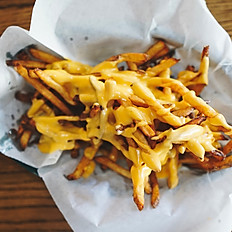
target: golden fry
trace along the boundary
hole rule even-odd
[[[55,90],[65,99],[65,101],[71,105],[76,105],[76,103],[69,95],[69,94],[64,87],[56,82],[47,74],[41,70],[39,69],[35,69],[34,72],[46,85]]]
[[[119,159],[118,158],[119,154],[117,153],[119,153],[117,149],[113,146],[112,147],[111,151],[109,155],[109,159],[115,162]]]
[[[160,51],[156,54],[155,54],[153,58],[157,59],[166,56],[164,57],[169,57],[168,54],[170,51],[170,50],[167,46],[165,47]]]
[[[51,92],[42,84],[37,80],[29,77],[27,69],[20,65],[16,65],[18,66],[15,66],[16,71],[24,78],[25,78],[28,83],[29,83],[42,94],[45,98],[49,100],[63,112],[67,115],[71,115],[72,114],[68,107],[60,100]]]
[[[223,152],[226,156],[227,155],[232,151],[232,140],[230,140],[223,148]]]
[[[154,59],[157,59],[165,55],[169,52],[169,49],[165,42],[160,40],[156,43],[155,43],[150,47],[148,49],[145,53],[149,56],[148,57],[147,61]],[[138,62],[135,64],[140,65],[141,65],[145,62]]]
[[[149,180],[149,176],[146,176],[144,180],[144,186],[145,184],[144,190],[146,194],[151,194],[152,192],[151,184],[150,184]]]
[[[138,148],[138,146],[134,140],[133,138],[126,138],[126,140],[129,146],[134,148]]]
[[[89,164],[91,160],[84,156],[83,156],[80,161],[73,173],[70,174],[66,176],[68,180],[75,180],[80,178],[83,174],[85,170]]]
[[[73,158],[77,158],[79,155],[80,146],[78,142],[76,142],[74,147],[70,152],[71,157]]]
[[[171,67],[176,64],[179,60],[174,58],[170,58],[166,60],[164,60],[159,64],[157,64],[157,65],[153,67],[148,69],[147,72],[150,74],[148,75],[155,76],[156,76],[165,70]]]
[[[140,126],[139,128],[143,133],[145,136],[150,137],[156,136],[155,135],[155,131],[147,124],[143,126]]]
[[[109,168],[121,175],[127,178],[131,179],[131,175],[129,171],[115,163],[115,162],[106,157],[102,156],[97,156],[96,158],[95,156],[95,161],[99,163],[104,165]]]
[[[46,63],[52,63],[58,61],[62,60],[61,59],[57,57],[45,52],[34,48],[30,48],[29,51],[33,57],[34,57]]]
[[[84,168],[84,173],[83,171],[82,177],[87,178],[94,172],[96,164],[95,163],[92,159],[89,164]]]
[[[178,169],[180,164],[206,171],[215,171],[232,166],[232,159],[229,155],[232,149],[231,137],[232,133],[232,128],[226,121],[223,115],[219,113],[198,96],[208,83],[209,56],[209,46],[203,48],[198,71],[192,66],[188,66],[186,70],[180,71],[176,78],[171,77],[171,67],[180,61],[172,56],[169,48],[163,41],[159,41],[143,53],[125,53],[113,56],[94,67],[69,60],[63,60],[36,49],[30,48],[31,55],[39,61],[32,61],[22,53],[17,60],[7,61],[8,65],[14,66],[15,70],[30,84],[37,90],[31,100],[31,107],[21,120],[16,137],[20,142],[22,149],[26,148],[32,134],[40,132],[38,147],[43,152],[49,152],[57,150],[70,150],[72,157],[77,157],[80,149],[84,148],[84,154],[74,171],[66,177],[71,181],[82,177],[86,178],[94,172],[96,163],[105,168],[108,168],[125,177],[132,180],[134,201],[140,211],[144,208],[144,193],[151,194],[151,205],[155,208],[159,202],[159,191],[158,178],[167,178],[168,188],[175,188],[178,183]],[[116,163],[121,156],[125,159],[128,165],[128,170]],[[223,147],[219,140],[224,140],[230,136],[228,143]],[[126,62],[128,67],[118,67],[121,62]],[[26,100],[24,96],[19,95],[19,98]]]
[[[20,146],[22,150],[25,150],[28,144],[32,134],[32,131],[28,130],[24,130],[20,138]]]
[[[160,197],[159,191],[159,187],[156,175],[156,173],[152,171],[149,177],[150,177],[151,185],[152,189],[151,202],[151,206],[154,208],[156,208],[159,203]]]
[[[30,103],[31,101],[31,99],[33,95],[32,93],[25,93],[17,91],[15,94],[15,98],[20,101],[26,103]]]
[[[159,41],[151,46],[145,53],[148,54],[149,58],[152,59],[153,57],[157,57],[157,53],[158,55],[163,49],[168,48],[165,42],[160,40],[161,41]]]
[[[135,71],[138,70],[137,64],[133,62],[129,61],[127,61],[127,63],[129,70]]]
[[[188,153],[180,160],[180,164],[181,163],[192,168],[198,169],[207,172],[217,171],[223,169],[232,167],[232,157],[231,155],[220,161],[221,160],[213,159],[205,159],[203,162],[198,159],[191,154]]]
[[[144,100],[135,95],[131,95],[129,98],[134,105],[140,107],[148,108],[149,106]]]
[[[173,111],[172,110],[172,114],[173,114],[180,117],[183,116],[181,117],[185,117],[191,114],[192,112],[193,114],[194,108],[190,106],[184,109],[181,109]]]
[[[196,124],[199,125],[204,121],[206,120],[206,117],[202,115],[201,115],[199,116],[198,116],[186,123],[185,125],[192,125]]]
[[[143,63],[147,61],[148,59],[148,55],[143,53],[125,53],[123,54],[122,54],[110,57],[110,58],[106,60],[109,61],[116,61],[121,62],[125,61],[128,62],[137,63],[141,62]]]
[[[193,84],[188,86],[189,89],[194,91],[198,97],[200,95],[206,85],[204,84]]]
[[[171,157],[168,162],[169,171],[168,180],[168,186],[170,189],[175,188],[178,184],[178,155],[174,155],[176,156],[175,157]],[[175,154],[176,154],[176,149],[174,149]]]
[[[7,60],[6,63],[8,66],[18,66],[20,65],[27,68],[36,68],[45,69],[46,67],[46,63],[41,62],[37,61],[27,60]]]

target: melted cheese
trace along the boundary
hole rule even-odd
[[[79,127],[74,124],[81,119],[77,116],[56,116],[49,107],[45,108],[45,103],[41,100],[34,100],[28,114],[35,122],[37,130],[42,134],[39,145],[41,152],[51,152],[58,149],[65,150],[73,149],[76,140],[91,141],[94,146],[86,149],[86,157],[92,159],[102,140],[110,142],[115,147],[123,153],[125,157],[134,162],[131,170],[133,183],[139,188],[144,185],[144,181],[151,171],[161,172],[160,176],[170,175],[170,186],[175,186],[176,161],[178,152],[183,153],[187,150],[204,160],[205,151],[209,151],[214,149],[215,140],[209,125],[215,126],[222,126],[231,132],[231,128],[225,121],[223,116],[218,113],[201,99],[195,95],[193,91],[189,91],[180,81],[169,78],[170,70],[161,72],[160,77],[149,76],[149,73],[140,73],[133,71],[119,71],[117,67],[118,61],[105,61],[93,68],[88,66],[66,60],[66,61],[57,62],[47,67],[50,69],[43,71],[54,81],[64,88],[72,99],[77,95],[86,108],[84,113],[88,114],[95,103],[102,108],[92,117],[88,116],[85,120],[87,124],[85,128]],[[200,125],[185,125],[191,118],[177,116],[171,113],[171,109],[184,109],[190,106],[194,107],[197,111],[202,113],[209,117],[207,123]],[[174,127],[163,132],[158,132],[152,139],[157,141],[156,147],[151,148],[148,141],[139,128],[149,125],[154,126],[155,118]],[[134,105],[130,100],[131,95],[135,95],[148,105],[148,107],[142,107],[138,105]],[[136,142],[137,147],[129,146],[127,149],[124,145],[126,137],[132,139]],[[114,108],[110,102],[116,100],[121,104]],[[91,173],[94,168],[92,164],[90,171],[86,171],[86,177]],[[205,60],[200,69],[205,70],[207,63]],[[186,79],[187,72],[180,75],[184,81]],[[172,169],[173,175],[167,173]],[[206,71],[201,78],[205,79]],[[181,95],[183,100],[179,101]],[[158,88],[162,86],[163,90]]]

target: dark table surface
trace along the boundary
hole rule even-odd
[[[37,176],[33,174],[16,162],[0,154],[0,231],[72,231],[52,199],[42,180]],[[34,0],[0,0],[0,35],[9,25],[17,25],[29,30],[30,21]],[[229,34],[232,39],[232,0],[207,0],[206,2],[210,10],[216,19]]]

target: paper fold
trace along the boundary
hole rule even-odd
[[[210,174],[198,175],[187,169],[180,169],[180,184],[176,189],[170,190],[164,185],[160,185],[161,200],[157,209],[151,209],[149,202],[149,196],[146,196],[146,205],[143,211],[139,212],[133,202],[132,195],[132,187],[130,182],[110,171],[104,173],[99,169],[89,178],[70,182],[63,176],[72,172],[78,161],[71,159],[69,155],[60,156],[60,151],[51,155],[41,154],[36,147],[29,147],[25,152],[21,152],[15,148],[8,135],[9,128],[16,127],[17,121],[26,108],[14,99],[14,94],[17,89],[26,88],[25,82],[11,68],[6,66],[5,61],[9,54],[13,55],[19,50],[30,44],[35,44],[45,51],[52,49],[62,56],[91,64],[95,64],[115,54],[126,52],[144,52],[153,42],[153,38],[161,38],[177,48],[175,56],[182,61],[173,69],[173,73],[185,68],[189,64],[198,67],[202,48],[206,45],[210,45],[210,56],[209,85],[202,94],[203,99],[210,100],[211,105],[226,116],[229,122],[232,122],[232,97],[231,93],[232,81],[232,51],[231,41],[227,33],[223,30],[210,13],[204,1],[198,0],[174,0],[139,0],[135,1],[129,0],[120,1],[92,0],[80,1],[68,0],[64,1],[54,0],[37,0],[33,11],[31,25],[29,32],[17,27],[8,28],[0,39],[0,102],[1,106],[0,115],[0,151],[8,156],[21,161],[31,166],[39,168],[39,174],[43,179],[55,202],[74,231],[128,231],[176,231],[180,232],[227,231],[231,231],[232,223],[230,217],[232,210],[231,198],[232,188],[230,184],[232,173],[229,169]]]
[[[23,89],[27,89],[28,87],[24,80],[14,71],[12,67],[7,67],[6,63],[6,59],[9,59],[13,56],[20,50],[29,45],[33,44],[42,49],[46,51],[50,51],[48,48],[41,44],[30,36],[29,36],[27,31],[18,27],[12,27],[8,28],[1,37],[0,42],[0,71],[1,75],[0,82],[0,127],[0,151],[4,154],[12,158],[20,161],[30,166],[37,168],[56,163],[61,154],[60,150],[51,154],[43,154],[38,150],[36,145],[28,147],[25,151],[20,151],[18,147],[14,145],[10,136],[9,133],[11,129],[16,128],[17,130],[17,122],[24,113],[29,106],[18,101],[14,97],[15,92]]]

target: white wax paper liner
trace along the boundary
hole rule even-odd
[[[132,187],[130,182],[110,171],[103,173],[100,169],[96,169],[95,174],[88,179],[70,182],[64,178],[64,174],[68,174],[77,165],[77,160],[73,160],[67,155],[62,156],[58,161],[61,152],[51,155],[40,154],[36,147],[32,147],[21,153],[16,149],[7,135],[8,130],[16,125],[16,121],[25,109],[13,97],[15,90],[25,87],[25,82],[10,68],[6,67],[5,62],[7,52],[14,54],[23,47],[32,44],[37,44],[43,49],[48,50],[43,45],[66,57],[91,64],[95,64],[113,55],[124,52],[144,52],[153,42],[153,37],[164,39],[177,48],[175,56],[181,58],[181,62],[173,70],[174,75],[188,64],[192,64],[198,67],[203,46],[210,45],[210,53],[211,63],[209,75],[209,85],[203,93],[203,99],[210,100],[210,104],[224,114],[229,122],[231,119],[232,112],[231,101],[231,62],[232,58],[230,38],[209,12],[204,1],[200,0],[178,0],[174,1],[168,0],[133,0],[118,1],[94,0],[69,0],[65,1],[53,0],[37,0],[33,12],[31,26],[29,34],[24,30],[14,27],[7,30],[1,38],[0,43],[0,73],[1,77],[0,94],[1,103],[0,118],[0,150],[7,155],[35,167],[39,167],[39,172],[57,205],[74,231],[142,231],[203,231],[231,231],[232,226],[231,215],[232,211],[231,198],[232,187],[230,181],[232,174],[230,169],[211,174],[197,175],[186,169],[180,169],[180,185],[175,190],[168,190],[165,184],[161,183],[161,200],[157,209],[152,209],[149,205],[149,196],[146,196],[146,203],[145,208],[142,212],[138,211],[132,200]]]

